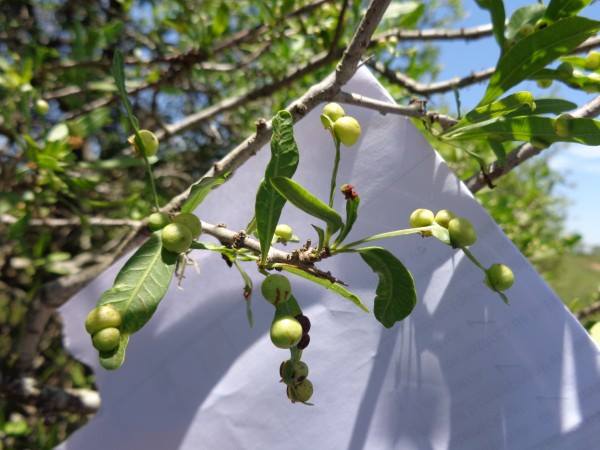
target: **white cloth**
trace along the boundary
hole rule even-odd
[[[361,197],[360,216],[349,239],[406,227],[410,212],[419,206],[434,210],[448,208],[472,221],[480,237],[472,249],[485,265],[500,261],[513,267],[517,283],[509,292],[510,307],[482,284],[482,273],[459,253],[432,238],[402,237],[380,242],[405,263],[415,276],[419,302],[409,319],[386,330],[376,320],[337,295],[290,275],[293,291],[312,322],[311,342],[304,354],[315,389],[312,407],[288,402],[278,374],[279,365],[290,354],[271,345],[268,332],[274,309],[261,298],[258,274],[251,263],[247,265],[257,287],[253,299],[255,327],[247,326],[240,274],[226,266],[218,255],[194,251],[202,274],[189,270],[181,291],[174,281],[152,320],[131,339],[124,367],[113,373],[102,369],[83,325],[86,314],[112,282],[124,259],[118,262],[63,307],[66,343],[71,353],[94,368],[103,403],[98,414],[59,448],[67,450],[264,449],[325,450],[356,449],[566,449],[581,450],[597,448],[600,435],[600,354],[585,331],[407,119],[346,105],[346,112],[358,118],[364,132],[357,146],[343,149],[338,184],[353,183]],[[229,182],[212,192],[196,212],[204,220],[242,230],[253,213],[255,191],[271,153],[266,147],[243,166]],[[318,107],[294,127],[302,158],[295,179],[323,198],[327,197],[333,150],[331,140],[320,124]],[[377,278],[357,255],[343,255],[323,262],[371,307]],[[346,89],[384,101],[393,101],[366,68],[361,68]],[[299,236],[316,240],[310,218],[287,204],[281,222],[290,224]],[[337,192],[336,207],[343,212],[343,197]]]

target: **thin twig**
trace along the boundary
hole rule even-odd
[[[492,24],[486,24],[468,28],[452,29],[434,29],[412,30],[401,29],[397,28],[388,30],[375,36],[373,40],[373,44],[385,41],[391,38],[396,38],[401,41],[413,41],[450,40],[462,40],[466,41],[478,39],[493,35],[493,28]]]

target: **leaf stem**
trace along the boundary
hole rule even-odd
[[[335,151],[334,164],[331,179],[329,201],[329,206],[333,208],[334,196],[336,185],[337,175],[339,166],[340,158],[340,141],[334,136]]]
[[[471,252],[468,248],[464,247],[462,248],[461,248],[465,255],[479,268],[485,273],[486,269],[477,259]]]
[[[433,227],[431,226],[423,226],[425,227],[420,227],[397,230],[394,231],[376,234],[347,244],[334,250],[336,253],[350,251],[352,251],[354,247],[364,243],[389,238],[407,235],[416,234],[426,231],[431,231]]]

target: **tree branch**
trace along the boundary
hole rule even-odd
[[[393,37],[401,41],[421,41],[444,40],[462,40],[466,41],[478,39],[493,35],[493,28],[492,24],[486,24],[468,28],[452,29],[436,29],[408,30],[396,28],[388,30],[375,36],[371,44],[383,42]]]
[[[391,69],[380,62],[368,64],[389,81],[402,87],[412,94],[427,96],[434,94],[444,93],[475,84],[489,79],[495,73],[495,67],[493,67],[470,73],[472,74],[462,77],[458,77],[447,80],[429,83],[422,83],[400,72]],[[571,54],[580,53],[596,47],[600,46],[600,37],[595,37],[587,40],[573,51]]]
[[[509,172],[514,168],[541,152],[545,148],[535,147],[531,143],[526,143],[511,152],[507,155],[505,163],[501,164],[496,161],[490,165],[486,171],[486,176],[481,172],[474,175],[465,181],[466,185],[474,194],[484,187],[490,182],[504,175]],[[594,117],[600,114],[600,96],[599,96],[571,113],[572,117]]]
[[[36,307],[31,310],[28,322],[30,326],[19,344],[19,368],[24,371],[30,368],[42,333],[53,309],[61,305],[127,251],[143,239],[144,235],[141,228],[134,227],[118,249],[103,263],[84,270],[78,274],[59,278],[41,287]],[[391,0],[372,0],[338,66],[335,73],[309,89],[305,94],[288,106],[287,110],[292,114],[293,120],[297,121],[322,102],[334,97],[355,72],[361,57],[369,42],[373,33]],[[239,105],[242,101],[242,97],[247,100],[270,94],[274,87],[283,87],[290,83],[290,78],[295,79],[304,75],[310,66],[314,69],[316,62],[314,61],[304,68],[298,70],[283,80],[253,91],[242,96],[224,100],[177,123],[167,127],[167,134],[184,131],[208,118]],[[271,122],[259,121],[256,133],[248,138],[215,164],[201,179],[231,171],[240,166],[268,142],[271,135]],[[174,198],[162,209],[168,212],[177,211],[189,195],[191,186]],[[330,53],[320,57],[316,61],[328,61],[337,55]],[[159,139],[165,136],[165,131],[158,131]]]
[[[138,226],[142,223],[139,221],[127,219],[116,219],[100,217],[89,217],[82,221],[79,217],[73,217],[71,218],[35,218],[28,221],[28,226],[37,227],[57,227],[78,226],[85,224],[95,226],[106,226],[110,227],[117,226],[124,226],[133,227]],[[6,214],[2,214],[0,217],[0,223],[9,225],[14,223],[18,220],[16,217]]]
[[[101,404],[101,400],[98,392],[88,389],[71,389],[73,388],[62,389],[50,386],[39,387],[34,379],[30,377],[24,377],[19,379],[8,381],[0,380],[0,396],[24,404],[32,405],[44,412],[71,412],[81,414],[89,414],[97,412]]]
[[[396,105],[367,97],[354,93],[349,93],[342,91],[333,99],[339,102],[355,105],[378,111],[384,115],[388,113],[409,117],[420,118],[426,118],[432,121],[440,123],[445,130],[457,123],[457,120],[449,116],[433,112],[426,111],[424,102],[415,102],[409,106]]]

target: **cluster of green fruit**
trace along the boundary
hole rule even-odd
[[[86,331],[91,335],[93,346],[102,354],[108,354],[115,351],[118,348],[121,336],[120,329],[122,322],[121,314],[112,305],[102,305],[93,309],[88,315],[85,322]]]
[[[310,344],[310,320],[301,313],[294,317],[290,315],[280,315],[276,313],[270,329],[270,337],[273,344],[278,348],[303,350]],[[293,402],[307,402],[312,395],[313,389],[312,383],[306,378],[308,374],[308,367],[304,362],[297,360],[290,360],[283,363],[280,369],[281,380],[287,385],[287,396]],[[291,296],[291,286],[287,277],[279,274],[271,274],[266,277],[261,286],[262,295],[268,302],[277,307],[288,301]]]
[[[185,252],[190,248],[193,240],[200,236],[202,229],[201,222],[195,214],[187,213],[181,213],[172,218],[168,215],[162,212],[155,212],[148,217],[148,226],[151,231],[156,231],[161,230],[161,237],[164,248],[172,252],[177,254]]]
[[[413,211],[410,216],[410,225],[415,228],[426,227],[436,224],[447,229],[452,247],[463,249],[474,244],[478,238],[476,232],[470,221],[466,218],[458,217],[450,210],[443,209],[434,214],[431,210],[421,208]],[[514,275],[511,269],[507,265],[496,263],[484,270],[486,275],[485,280],[486,285],[495,291],[502,292],[510,288],[514,283]],[[426,231],[424,235],[430,235]]]
[[[321,119],[323,124],[326,129],[330,129],[337,140],[346,146],[353,146],[358,140],[361,133],[361,128],[359,123],[354,117],[346,115],[342,106],[337,103],[332,102],[327,104],[323,109]]]

